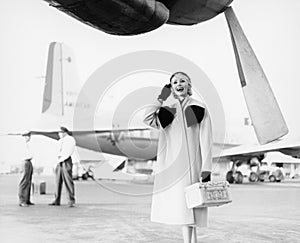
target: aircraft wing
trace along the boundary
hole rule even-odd
[[[77,136],[93,134],[100,134],[114,133],[129,132],[148,131],[151,129],[147,128],[133,128],[131,129],[108,129],[104,130],[86,131],[71,131],[71,132],[73,136]],[[34,130],[29,132],[32,134],[30,135],[40,135],[48,137],[54,139],[58,140],[59,139],[58,134],[59,130],[51,131],[36,131]],[[24,134],[24,133],[28,133],[29,131],[27,131],[23,133],[22,132],[12,133],[2,134],[5,135],[16,135],[16,136],[20,135],[20,136]]]
[[[273,142],[263,145],[256,144],[246,145],[242,145],[231,148],[225,150],[221,153],[220,158],[231,160],[241,159],[242,158],[259,156],[265,153],[273,151],[278,151],[291,156],[298,158],[300,157],[300,139],[283,139],[281,140],[277,140]]]
[[[158,134],[151,129],[147,128],[135,128],[133,129],[114,129],[106,130],[84,131],[71,131],[73,136],[76,141],[76,145],[82,148],[88,149],[93,151],[107,153],[114,155],[125,156],[130,159],[150,160],[155,158],[157,153]],[[32,130],[31,133],[33,135],[40,135],[48,137],[54,139],[59,140],[58,131],[41,131]],[[15,133],[16,134],[8,134],[11,135],[23,135]]]

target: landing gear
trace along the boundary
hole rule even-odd
[[[243,176],[241,172],[239,171],[235,173],[237,174],[236,175],[235,179],[237,184],[242,184],[243,182]]]
[[[230,183],[234,183],[233,171],[228,171],[226,175],[226,180]]]
[[[249,178],[249,182],[253,182],[264,181],[264,177],[261,173],[260,168],[261,162],[264,158],[264,154],[262,154],[254,157],[248,158],[242,157],[244,158],[232,158],[232,165],[231,170],[227,172],[226,176],[226,180],[230,183],[234,183],[239,184],[243,183],[244,175],[249,175],[248,180]],[[246,169],[250,167],[250,170]]]
[[[265,172],[260,170],[260,169],[262,162],[260,162],[264,159],[265,155],[263,154],[259,155],[255,157],[252,157],[249,161],[250,170],[252,170],[249,175],[249,182],[263,182],[265,178]]]
[[[270,175],[269,177],[269,181],[272,182],[276,182],[276,177],[274,175]]]
[[[258,181],[258,177],[257,173],[253,172],[251,172],[249,176],[249,181],[252,182],[257,182]]]
[[[238,184],[242,184],[243,182],[243,176],[241,172],[239,171],[235,172],[231,170],[227,172],[226,176],[226,180],[230,183],[234,183],[234,182]]]
[[[243,179],[243,174],[242,176],[241,172],[237,171],[236,170],[237,165],[236,165],[238,161],[236,159],[235,161],[231,161],[233,162],[232,165],[231,170],[226,173],[226,179],[229,183],[233,183],[235,182],[239,184],[242,183]]]

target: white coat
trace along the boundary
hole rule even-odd
[[[162,105],[157,101],[148,108],[145,113],[144,122],[154,128],[160,129],[154,184],[151,213],[151,221],[169,224],[207,226],[208,214],[207,208],[188,209],[186,205],[184,190],[187,186],[200,181],[201,171],[211,171],[212,163],[212,126],[208,110],[204,104],[188,96],[183,102],[177,101],[169,107],[174,114],[174,119],[169,125],[163,124],[162,117],[158,115]],[[202,107],[204,114],[202,121],[189,126],[187,124],[187,108],[193,106]]]

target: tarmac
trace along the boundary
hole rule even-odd
[[[25,208],[19,207],[17,194],[20,175],[0,175],[0,237],[2,243],[17,242],[45,243],[62,242],[144,242],[170,243],[182,242],[181,227],[150,222],[151,198],[152,185],[114,181],[75,181],[76,203],[75,208],[67,208],[66,194],[62,194],[62,205],[58,207],[48,206],[48,203],[52,202],[54,197],[54,176],[34,176],[37,185],[42,181],[46,181],[46,194],[42,195],[36,189],[31,199],[36,205]],[[198,228],[198,242],[214,243],[227,242],[239,243],[292,242],[300,242],[300,180],[287,180],[280,183],[255,183],[235,184],[231,185],[232,203],[219,207],[211,207],[209,213],[209,228]]]

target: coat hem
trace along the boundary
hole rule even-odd
[[[168,222],[156,220],[151,219],[151,222],[163,224],[172,225],[186,226],[197,227],[202,228],[206,228],[208,227],[208,223],[205,225],[200,225],[193,223],[184,223],[172,222]]]

